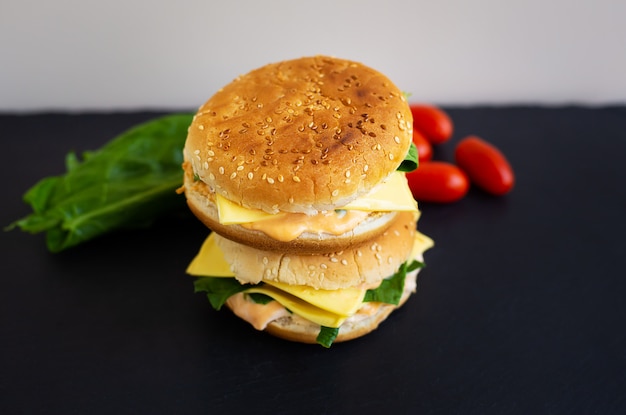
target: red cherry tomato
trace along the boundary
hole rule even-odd
[[[513,171],[508,161],[502,153],[493,145],[476,136],[469,136],[458,142],[455,151],[455,159],[458,166],[465,171],[471,182],[480,188],[494,195],[502,195],[507,193],[513,188],[515,179]]]
[[[433,156],[433,150],[432,146],[428,140],[424,137],[422,133],[414,129],[413,132],[413,142],[417,148],[419,161],[420,163],[431,160]]]
[[[424,104],[412,104],[410,107],[413,118],[413,128],[421,132],[428,141],[433,145],[441,144],[449,140],[453,132],[453,122],[446,112],[436,106]]]
[[[453,164],[441,161],[428,161],[430,162],[421,163],[416,170],[407,174],[408,184],[415,199],[419,202],[449,203],[458,201],[466,195],[469,189],[469,181],[466,175],[463,171]]]

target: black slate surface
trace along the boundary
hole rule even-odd
[[[436,240],[436,247],[426,253],[427,268],[420,275],[417,294],[373,333],[361,339],[327,348],[286,342],[256,331],[226,311],[213,311],[203,295],[193,293],[192,280],[183,272],[208,232],[187,212],[166,217],[150,229],[112,234],[60,254],[49,254],[42,235],[31,236],[16,230],[0,233],[0,414],[212,414],[216,413],[331,414],[347,413],[480,414],[626,414],[626,273],[621,262],[626,255],[626,107],[446,107],[457,127],[451,141],[436,149],[435,158],[451,161],[455,142],[467,134],[477,134],[495,144],[507,155],[518,176],[514,192],[502,198],[491,197],[473,188],[464,200],[450,205],[423,204],[419,229]],[[4,226],[29,212],[21,197],[25,190],[43,176],[63,173],[65,153],[95,149],[126,128],[161,114],[152,112],[0,115],[1,147],[0,173],[4,181],[0,222]]]

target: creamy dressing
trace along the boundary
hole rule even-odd
[[[240,318],[250,323],[256,330],[264,330],[269,323],[290,314],[281,304],[276,301],[272,301],[266,304],[261,304],[255,303],[246,299],[243,293],[238,293],[228,298],[226,302],[229,308]]]
[[[277,216],[278,217],[261,221],[241,224],[241,226],[248,229],[260,231],[277,240],[285,242],[291,241],[297,238],[304,233],[340,235],[350,231],[355,228],[370,215],[371,212],[355,210],[342,210],[338,212],[334,211],[326,212],[321,212],[315,215],[307,215],[303,213],[291,213]]]

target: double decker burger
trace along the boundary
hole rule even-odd
[[[205,292],[212,306],[219,311],[223,305],[257,329],[288,340],[325,345],[357,338],[374,330],[415,291],[417,274],[423,265],[423,252],[432,246],[432,240],[417,231],[418,207],[406,183],[405,172],[417,168],[417,155],[412,142],[412,116],[405,96],[385,75],[360,63],[327,56],[311,56],[269,64],[234,79],[200,107],[190,126],[184,149],[184,190],[189,208],[211,231],[186,271],[195,278],[195,292]]]

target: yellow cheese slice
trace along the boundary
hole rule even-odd
[[[405,174],[400,172],[394,172],[388,179],[388,180],[375,188],[369,193],[363,197],[357,199],[342,208],[349,210],[380,211],[417,211],[417,204],[410,190]]]
[[[261,210],[255,209],[249,209],[241,206],[225,198],[218,194],[216,194],[216,202],[218,213],[220,223],[226,225],[256,222],[268,219],[277,218],[286,215],[285,213],[271,214]]]
[[[331,312],[314,306],[294,296],[284,292],[274,287],[265,285],[260,287],[253,287],[245,291],[247,293],[261,293],[269,296],[295,314],[322,326],[338,328],[344,322],[346,317]]]
[[[225,259],[222,250],[215,244],[215,234],[211,233],[205,240],[196,256],[191,261],[186,270],[187,273],[193,276],[234,277],[234,275],[230,268],[230,266]]]
[[[320,308],[342,316],[349,316],[353,314],[360,308],[367,289],[354,288],[350,288],[338,290],[329,290],[315,289],[311,287],[298,285],[291,285],[283,283],[271,281],[265,281],[265,283],[303,300],[308,303]]]
[[[427,236],[419,232],[416,232],[412,252],[412,258],[416,258],[420,256],[427,250],[434,246],[434,241]]]
[[[359,198],[345,206],[341,209],[351,210],[372,211],[417,211],[417,204],[410,191],[405,174],[401,172],[395,171],[386,182],[382,183],[366,195]],[[216,195],[216,202],[220,223],[226,225],[255,222],[277,217],[279,216],[255,209],[248,209],[240,206],[219,195]],[[277,215],[285,215],[285,213],[280,213]]]

